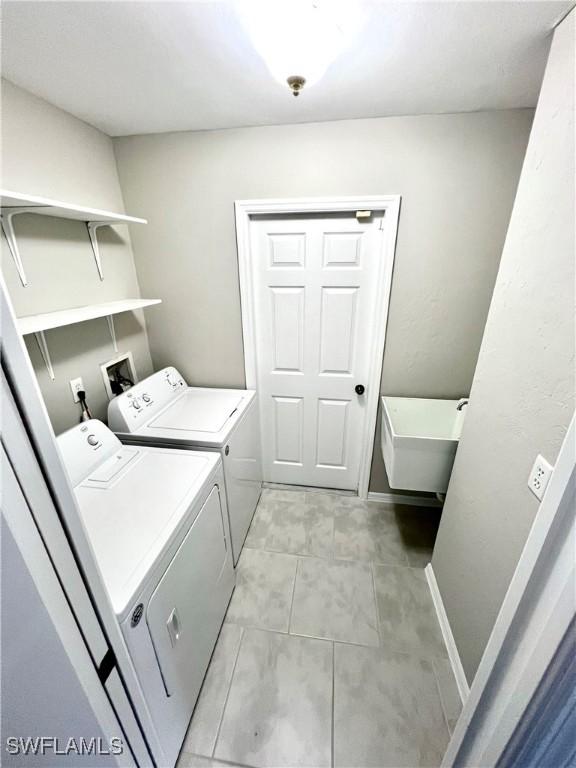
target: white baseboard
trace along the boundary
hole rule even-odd
[[[441,507],[441,503],[436,498],[389,493],[369,492],[367,498],[370,501],[392,504],[400,504],[412,506]]]
[[[470,692],[470,690],[459,655],[442,599],[431,563],[425,567],[425,572],[431,593],[436,612],[448,653],[449,659],[454,675],[463,706]]]

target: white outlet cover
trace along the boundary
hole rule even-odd
[[[550,478],[554,468],[540,455],[538,455],[531,470],[528,480],[528,487],[539,500],[542,499]]]
[[[81,377],[77,378],[69,381],[70,386],[72,393],[74,402],[78,404],[79,400],[77,393],[80,390],[84,390],[83,382]]]

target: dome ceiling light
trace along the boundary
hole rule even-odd
[[[298,96],[306,83],[306,78],[299,76],[295,75],[287,78],[286,82],[292,91],[293,95],[296,97]]]
[[[304,87],[309,88],[321,79],[330,65],[350,44],[357,35],[362,24],[362,12],[356,0],[237,0],[236,5],[237,12],[256,50],[267,66],[272,76],[283,85],[287,84],[294,96],[298,96]]]

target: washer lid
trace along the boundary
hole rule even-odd
[[[149,422],[148,427],[174,430],[213,433],[219,432],[237,409],[244,398],[245,392],[240,392],[194,389],[189,389],[157,417]]]

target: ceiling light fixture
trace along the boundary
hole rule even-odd
[[[283,85],[287,83],[294,96],[298,96],[304,87],[310,87],[320,80],[330,65],[349,44],[358,32],[362,22],[362,14],[356,0],[237,0],[236,7],[241,20],[255,48],[266,64],[273,77]]]
[[[306,83],[305,77],[293,75],[295,76],[289,76],[286,81],[292,92],[296,98],[300,93]]]

